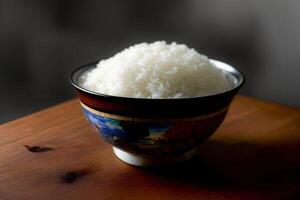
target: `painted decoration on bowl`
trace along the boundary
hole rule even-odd
[[[217,126],[212,126],[212,124],[219,124],[223,119],[227,111],[227,108],[220,111],[199,117],[164,119],[142,118],[136,117],[136,118],[105,113],[95,110],[83,104],[82,103],[83,111],[87,119],[101,136],[108,142],[121,149],[125,149],[127,151],[146,154],[172,154],[174,155],[182,153],[195,147],[208,138]]]

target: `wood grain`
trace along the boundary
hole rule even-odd
[[[78,100],[73,100],[0,126],[0,200],[82,199],[205,199],[300,199],[300,109],[285,106],[238,95],[234,100],[229,113],[224,123],[212,137],[200,147],[197,155],[193,160],[181,165],[169,167],[152,168],[152,169],[132,167],[120,161],[113,155],[111,147],[94,133],[82,115]],[[52,150],[37,153],[29,151],[24,145],[52,148]],[[64,180],[69,177],[71,175],[71,181]],[[75,177],[73,181],[72,176],[75,171]]]

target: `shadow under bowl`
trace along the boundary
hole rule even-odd
[[[113,150],[118,158],[127,163],[138,166],[150,166],[166,164],[171,164],[184,161],[190,159],[196,152],[198,146],[203,142],[208,139],[221,124],[225,117],[231,102],[245,81],[244,75],[233,67],[225,63],[215,60],[210,60],[214,65],[225,72],[234,82],[234,87],[227,91],[213,95],[189,98],[167,99],[157,99],[133,98],[114,96],[97,93],[86,89],[80,86],[80,81],[83,74],[88,71],[96,67],[98,62],[91,63],[77,68],[71,75],[70,80],[72,84],[76,89],[83,109],[84,115],[97,132],[109,143],[113,145]]]

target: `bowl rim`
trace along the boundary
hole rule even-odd
[[[245,77],[244,73],[240,71],[240,70],[233,66],[221,61],[213,59],[209,59],[209,61],[215,65],[218,68],[233,76],[237,79],[237,81],[236,85],[232,88],[223,92],[218,93],[210,95],[192,97],[176,98],[138,98],[134,97],[116,96],[92,91],[81,87],[77,80],[75,80],[75,76],[79,71],[84,70],[81,73],[85,72],[84,68],[95,68],[97,65],[99,61],[90,62],[90,63],[82,65],[74,69],[71,73],[69,77],[69,80],[72,85],[77,89],[83,92],[100,97],[104,98],[108,98],[116,100],[124,100],[128,101],[132,100],[137,101],[153,101],[151,102],[158,101],[176,101],[193,100],[197,100],[211,98],[215,98],[238,90],[244,85],[246,80]]]

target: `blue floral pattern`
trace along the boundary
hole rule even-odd
[[[197,125],[193,124],[178,123],[154,122],[147,122],[147,120],[140,122],[125,120],[114,119],[109,117],[105,117],[99,114],[95,114],[87,109],[83,108],[83,112],[88,120],[96,129],[99,134],[108,142],[115,146],[128,151],[149,154],[158,154],[162,153],[167,154],[173,154],[185,152],[197,145],[197,140],[193,134],[197,132]]]

